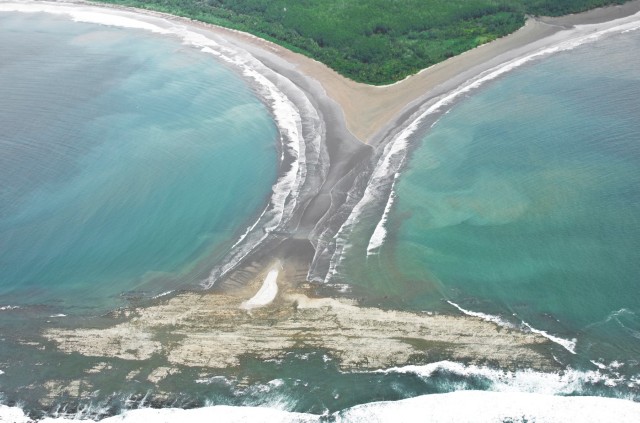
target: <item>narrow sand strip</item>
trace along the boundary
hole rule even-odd
[[[251,298],[240,305],[240,309],[249,310],[270,304],[275,298],[278,292],[277,277],[282,266],[279,259],[270,269],[264,280],[262,285],[258,292]]]

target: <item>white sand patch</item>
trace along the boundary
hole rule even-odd
[[[250,310],[254,308],[262,307],[271,303],[276,297],[278,290],[277,279],[279,272],[282,267],[280,261],[276,261],[276,263],[272,266],[264,280],[262,285],[258,292],[251,298],[240,305],[240,309]]]

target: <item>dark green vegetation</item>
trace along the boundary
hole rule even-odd
[[[482,44],[513,32],[524,24],[526,14],[537,15],[563,15],[611,4],[621,4],[626,0],[203,0],[100,0],[108,2],[157,10],[245,31],[273,41],[318,60],[354,80],[374,84],[382,84],[394,82],[429,66]]]

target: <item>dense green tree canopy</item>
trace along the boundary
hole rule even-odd
[[[526,14],[537,15],[559,15],[577,12],[604,5],[624,3],[626,0],[101,0],[109,2],[158,10],[249,32],[268,39],[321,61],[351,79],[372,84],[385,84],[399,80],[424,68],[482,44],[515,31],[524,24]]]

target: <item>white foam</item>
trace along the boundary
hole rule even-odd
[[[576,354],[575,350],[577,341],[576,339],[569,340],[552,335],[545,331],[534,328],[524,321],[521,321],[522,326],[526,327],[530,331],[540,335],[561,346],[571,353]],[[515,325],[503,319],[499,316],[497,316],[469,310],[463,308],[454,302],[447,300],[446,302],[453,306],[466,315],[479,318],[499,325],[504,327],[515,328],[517,327]]]
[[[7,311],[20,309],[20,306],[8,305],[4,306],[0,306],[0,311]]]
[[[270,232],[274,231],[290,220],[296,207],[298,194],[307,177],[306,154],[307,145],[302,135],[302,120],[299,108],[269,79],[263,75],[269,71],[263,64],[247,53],[228,48],[202,35],[183,29],[183,39],[190,44],[200,47],[202,51],[213,55],[235,67],[248,79],[255,83],[260,95],[267,103],[281,132],[281,141],[283,148],[282,162],[285,149],[292,158],[290,168],[280,176],[272,188],[272,195],[269,205],[233,246],[231,252],[222,266],[215,268],[202,284],[205,288],[209,288],[222,276],[231,270],[265,240]],[[307,100],[305,112],[313,117],[317,118]],[[264,231],[256,231],[259,225]],[[288,80],[279,82],[286,84]],[[272,77],[278,77],[273,72]]]
[[[589,361],[598,368],[598,369],[603,370],[607,369],[607,366],[604,364],[603,363],[592,360]]]
[[[226,377],[218,375],[214,376],[208,377],[202,377],[195,380],[195,383],[200,384],[204,384],[208,385],[216,382],[221,383],[227,385],[231,385],[231,380],[226,378]]]
[[[26,416],[22,409],[18,407],[11,407],[4,405],[0,405],[0,422],[15,423],[30,423],[33,421]]]
[[[343,258],[349,247],[347,240],[347,234],[361,218],[368,205],[377,199],[382,197],[383,192],[387,189],[390,172],[396,173],[405,158],[405,150],[407,146],[409,134],[417,128],[418,121],[416,120],[401,132],[399,136],[385,146],[368,182],[362,197],[355,205],[342,225],[334,236],[336,248],[330,261],[329,269],[324,281],[327,284],[336,272]],[[381,246],[386,236],[384,222],[376,227],[380,226],[374,245],[379,244],[373,250]],[[388,200],[392,194],[390,190],[387,199],[387,204],[390,211],[392,204]],[[406,137],[401,136],[406,133]]]
[[[446,302],[453,306],[466,315],[483,319],[483,320],[491,322],[505,327],[514,328],[515,326],[498,316],[467,310],[463,308],[457,304],[451,301],[447,300]]]
[[[378,222],[367,246],[367,256],[374,254],[383,244],[387,234],[386,225],[387,220],[395,199],[394,189],[399,173],[396,173],[391,188],[391,192],[386,203],[382,217]]]
[[[575,350],[577,341],[576,339],[569,340],[558,337],[550,334],[545,331],[534,328],[527,323],[522,320],[522,324],[528,328],[532,332],[540,335],[550,340],[555,343],[559,344],[572,354],[576,354]]]
[[[98,420],[102,423],[145,423],[149,422],[180,423],[186,421],[194,423],[229,423],[258,421],[279,422],[309,422],[330,421],[350,423],[400,422],[461,423],[502,423],[506,421],[514,422],[561,423],[576,421],[583,423],[598,423],[612,421],[619,423],[637,423],[640,412],[640,403],[622,399],[580,396],[556,396],[536,393],[471,391],[459,391],[450,393],[425,395],[396,401],[374,402],[355,406],[339,412],[322,416],[305,413],[298,413],[263,407],[242,407],[219,405],[186,410],[173,408],[163,409],[140,409],[127,411],[123,414]],[[9,422],[26,423],[31,421],[20,408],[0,405],[0,420]],[[38,421],[42,423],[67,423],[79,420],[64,418],[46,418]],[[88,423],[96,420],[81,420]]]
[[[581,422],[586,423],[617,422],[639,422],[640,404],[630,401],[617,399],[596,397],[564,397],[526,393],[500,393],[481,391],[460,391],[451,393],[427,395],[403,400],[372,403],[356,406],[339,414],[336,422],[364,422],[371,423],[380,422],[481,423],[526,422],[549,423]]]
[[[285,159],[285,150],[291,158],[290,168],[280,176],[272,188],[272,195],[269,204],[256,221],[250,225],[238,241],[234,244],[230,253],[223,261],[223,265],[213,270],[209,276],[202,284],[204,288],[210,288],[217,280],[236,266],[266,239],[268,234],[284,227],[294,214],[299,196],[307,177],[309,159],[319,167],[324,158],[320,134],[321,120],[309,99],[289,80],[267,68],[262,63],[246,52],[241,52],[235,48],[227,48],[201,35],[190,32],[186,38],[189,43],[201,47],[203,52],[213,54],[238,69],[248,79],[253,81],[261,97],[266,101],[281,132],[281,143],[283,148],[281,162]],[[307,140],[303,135],[302,114],[306,117],[305,124],[313,127]],[[282,92],[281,87],[296,93],[296,105]],[[277,80],[277,85],[272,80]]]
[[[186,410],[174,408],[156,409],[147,408],[127,411],[123,414],[99,420],[102,423],[146,423],[150,422],[175,423],[189,422],[194,423],[232,423],[265,421],[272,422],[319,422],[319,417],[314,415],[284,411],[272,408],[262,407],[241,407],[221,405]],[[46,423],[64,423],[78,421],[73,419],[59,418],[55,419],[45,418],[39,422]],[[82,422],[95,422],[94,420],[82,420]],[[20,420],[25,422],[29,420]]]
[[[255,222],[246,229],[246,230],[231,248],[232,250],[234,249],[242,243],[251,232],[255,229],[269,209],[268,205],[263,211]]]
[[[175,291],[173,290],[170,290],[166,291],[154,296],[153,299],[156,299],[161,298],[165,296],[169,295]]]
[[[52,14],[69,16],[73,21],[134,29],[140,29],[162,34],[167,34],[171,32],[156,25],[136,19],[114,14],[106,13],[100,10],[85,10],[66,4],[52,4],[44,2],[39,3],[0,3],[0,12],[48,13]]]
[[[278,290],[277,279],[279,271],[282,267],[280,262],[278,261],[269,271],[257,293],[253,297],[248,300],[243,302],[240,307],[241,309],[250,310],[254,308],[262,307],[271,303],[276,297]]]
[[[579,394],[584,392],[585,386],[590,385],[602,384],[612,387],[625,385],[630,381],[620,375],[613,375],[599,370],[581,371],[570,368],[557,373],[547,373],[530,370],[505,371],[485,366],[469,365],[448,361],[441,361],[424,365],[411,365],[375,371],[376,373],[389,374],[395,373],[414,374],[425,379],[433,377],[435,373],[444,373],[466,378],[472,377],[486,379],[490,384],[488,390],[498,392],[521,392],[551,395],[562,395]]]
[[[59,314],[50,315],[49,318],[58,318],[67,317],[67,315],[62,313],[57,313]]]

